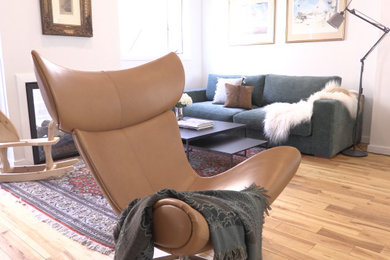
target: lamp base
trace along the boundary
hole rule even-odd
[[[344,155],[354,157],[364,157],[368,155],[368,153],[364,151],[354,149],[354,148],[350,149],[347,149],[342,151],[341,153]]]

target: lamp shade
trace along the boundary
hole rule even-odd
[[[330,25],[336,29],[338,29],[340,27],[344,20],[344,12],[339,12],[341,13],[336,13],[330,17],[330,19],[326,22]]]

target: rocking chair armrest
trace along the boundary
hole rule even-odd
[[[0,148],[4,148],[22,146],[36,146],[53,145],[59,142],[60,138],[58,137],[54,137],[53,140],[48,140],[48,138],[44,138],[28,139],[21,139],[20,141],[14,142],[6,142],[0,143]]]
[[[209,228],[205,219],[201,214],[186,203],[180,200],[172,198],[159,200],[154,206],[153,213],[153,236],[155,245],[162,250],[175,255],[190,255],[199,253],[204,251],[210,243]]]

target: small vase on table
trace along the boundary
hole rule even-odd
[[[184,107],[192,105],[192,99],[187,93],[183,93],[180,99],[177,103],[175,107],[176,116],[178,121],[183,120],[183,109]]]
[[[176,107],[176,116],[178,121],[183,120],[183,107]]]

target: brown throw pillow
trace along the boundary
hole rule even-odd
[[[227,83],[225,84],[226,94],[226,100],[224,104],[225,107],[241,108],[248,109],[252,109],[252,94],[254,87],[252,86],[238,86]]]

